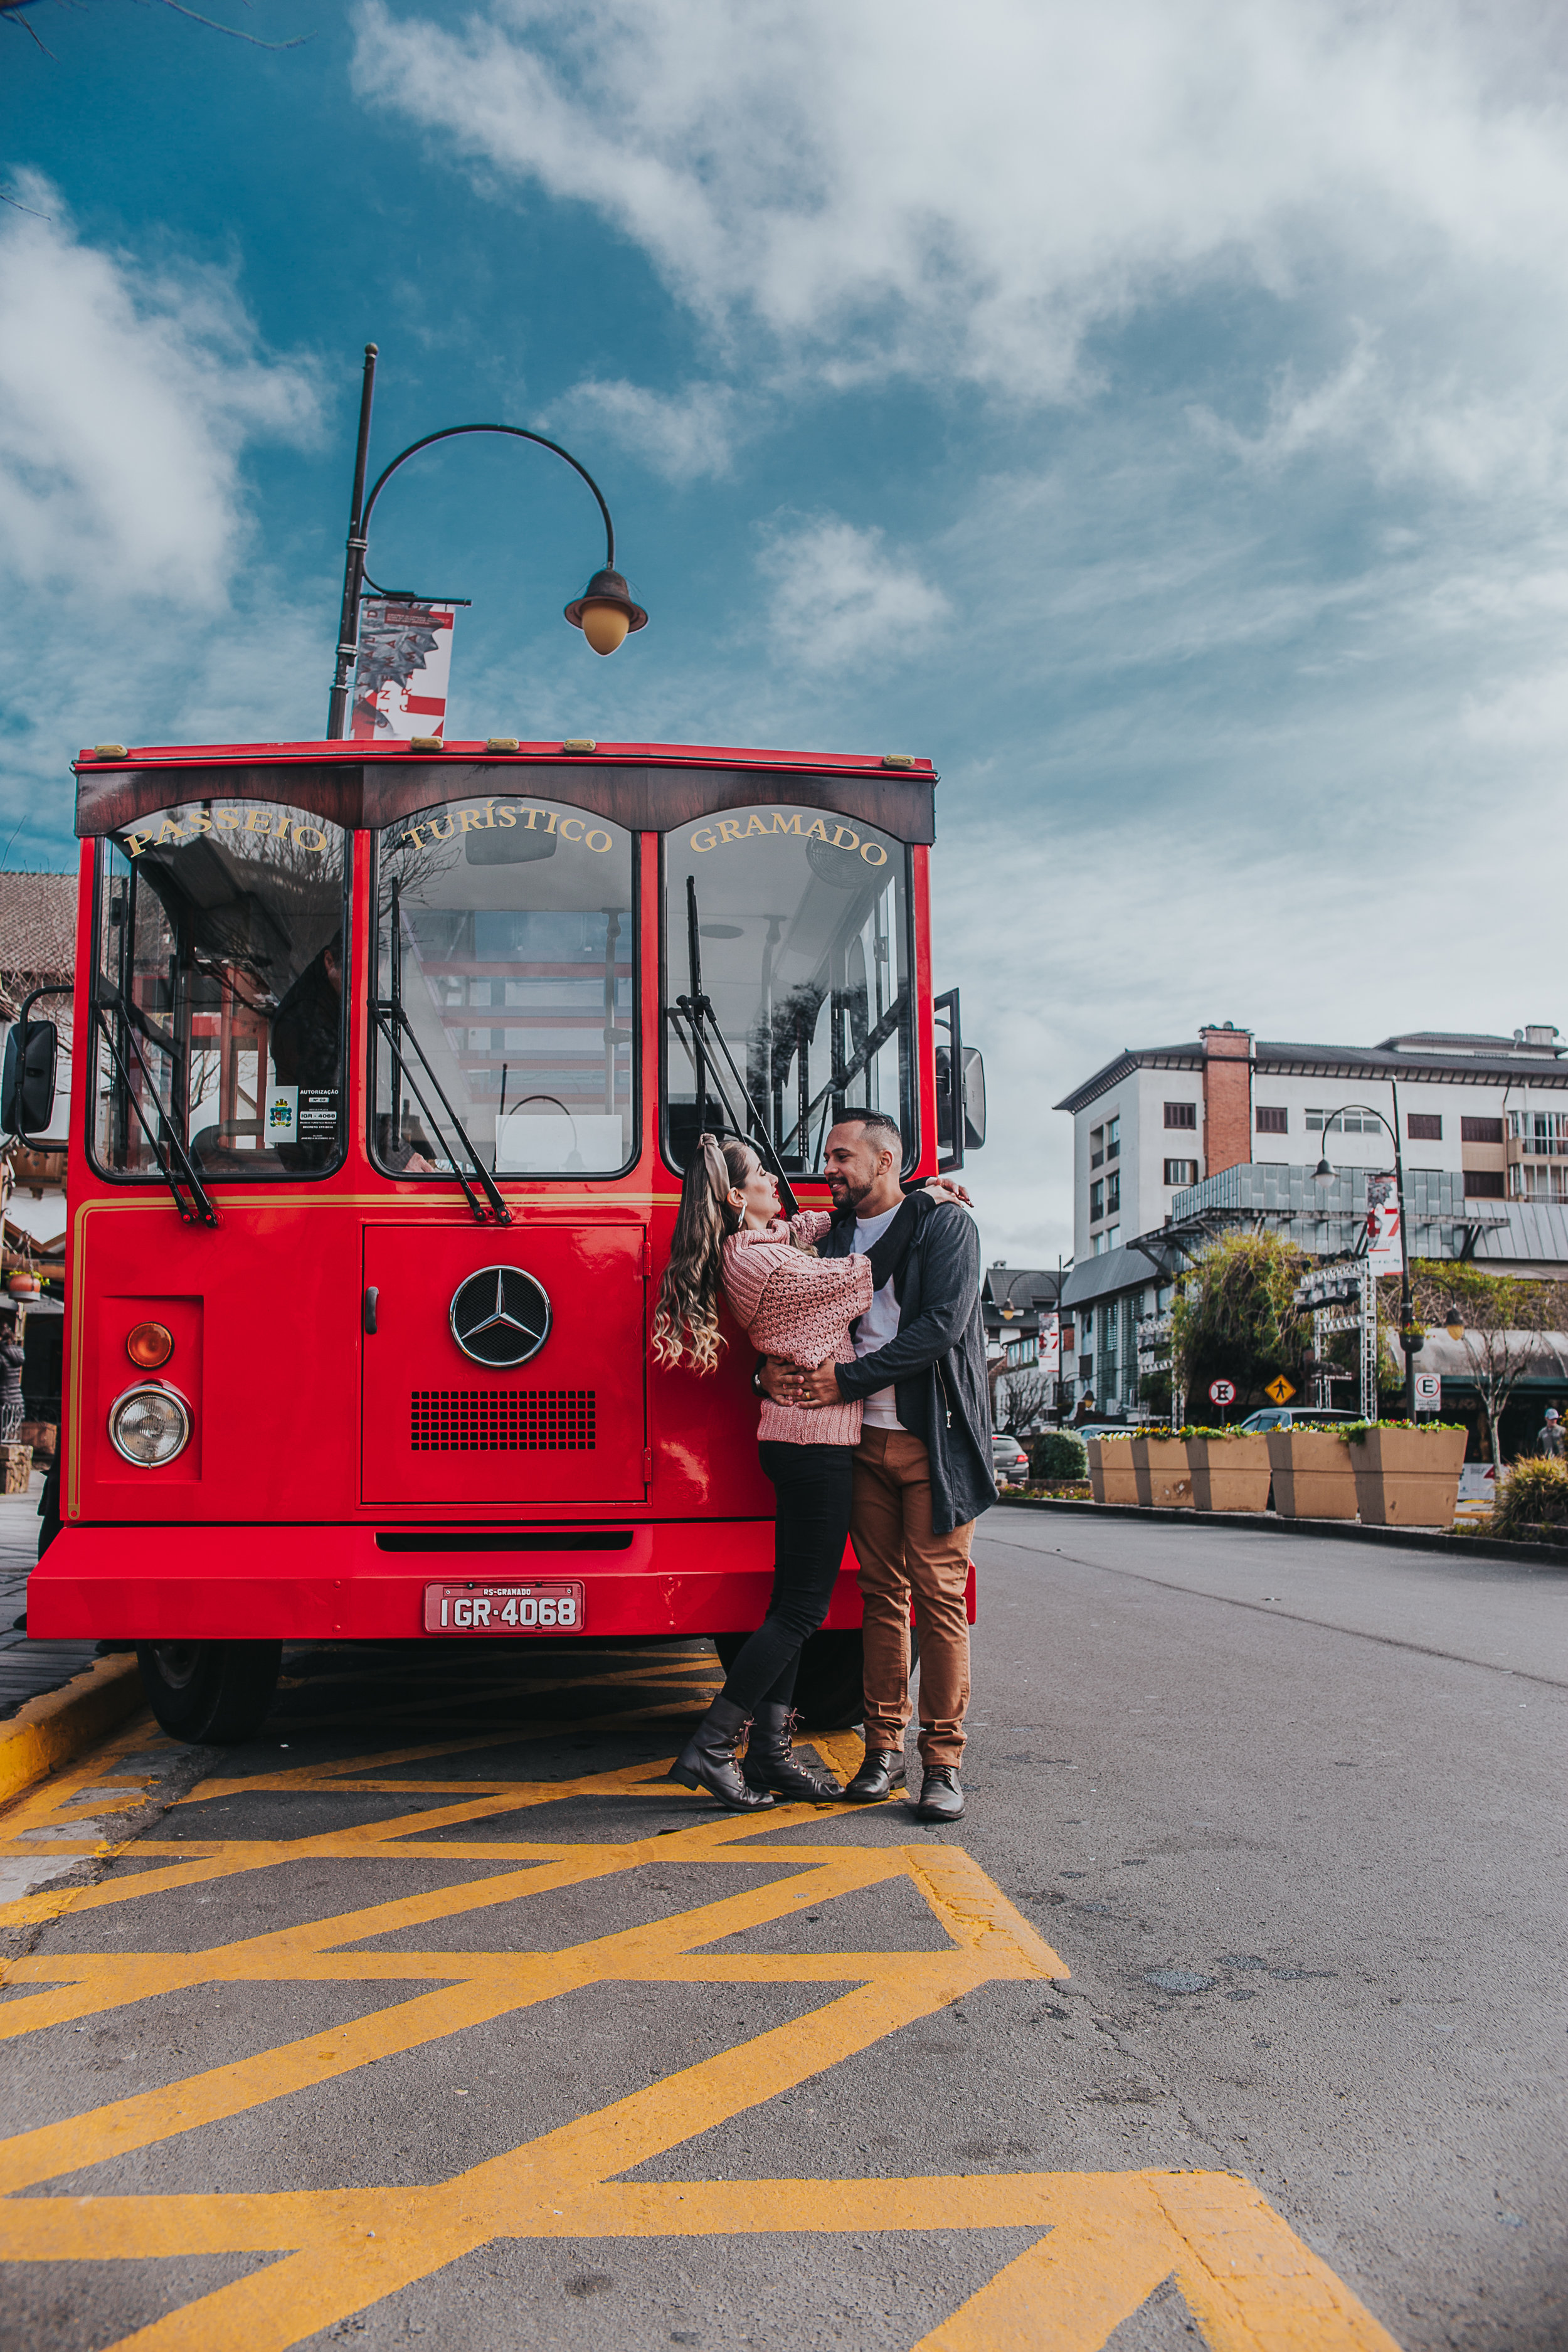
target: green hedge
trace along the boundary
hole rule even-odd
[[[1068,1430],[1051,1430],[1037,1435],[1028,1444],[1031,1479],[1038,1481],[1080,1482],[1088,1477],[1087,1449],[1081,1438]]]

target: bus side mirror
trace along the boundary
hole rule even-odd
[[[963,1052],[963,1117],[965,1148],[971,1150],[982,1148],[986,1140],[986,1094],[983,1055],[978,1048],[964,1048]]]
[[[0,1129],[12,1135],[26,1136],[48,1133],[55,1100],[58,1033],[53,1022],[30,1021],[12,1026],[6,1040],[3,1076],[0,1080]]]
[[[939,1172],[947,1173],[963,1167],[965,1149],[979,1149],[985,1141],[986,1119],[984,1066],[980,1051],[963,1046],[959,991],[955,988],[935,997],[932,1004],[938,1032],[935,1051],[937,1143]]]

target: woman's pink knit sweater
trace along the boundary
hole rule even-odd
[[[814,1244],[832,1223],[827,1213],[805,1211],[786,1224],[778,1219],[763,1231],[742,1231],[726,1238],[722,1253],[722,1283],[729,1304],[757,1349],[810,1369],[827,1360],[854,1360],[848,1325],[870,1307],[873,1292],[870,1260],[864,1255],[819,1260],[795,1245],[791,1234]],[[758,1433],[760,1441],[854,1446],[860,1441],[863,1407],[858,1401],[816,1409],[784,1406],[764,1398]]]

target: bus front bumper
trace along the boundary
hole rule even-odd
[[[690,1637],[752,1629],[764,1614],[773,1579],[772,1521],[710,1521],[550,1531],[554,1545],[496,1549],[497,1530],[431,1530],[279,1525],[257,1526],[65,1527],[28,1580],[27,1621],[30,1636],[142,1642],[279,1640],[287,1642],[426,1639],[425,1590],[431,1585],[581,1584],[584,1619],[572,1632],[589,1637]],[[858,1626],[862,1612],[848,1549],[826,1624]],[[589,1541],[556,1549],[563,1534]],[[504,1638],[512,1629],[499,1623],[489,1630]],[[464,1538],[489,1536],[483,1549]]]

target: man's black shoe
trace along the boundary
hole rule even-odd
[[[954,1768],[930,1768],[924,1773],[921,1799],[915,1810],[917,1820],[935,1822],[954,1822],[964,1813],[964,1800]]]
[[[859,1803],[879,1802],[888,1798],[895,1787],[905,1780],[905,1763],[902,1752],[868,1748],[862,1765],[843,1791],[844,1801]]]

